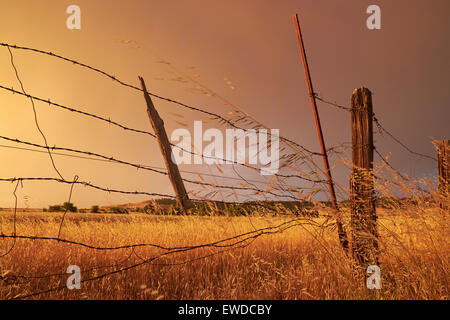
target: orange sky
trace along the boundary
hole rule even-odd
[[[98,1],[94,0],[48,1],[0,0],[0,41],[51,51],[100,68],[138,86],[138,74],[146,79],[148,90],[225,116],[231,109],[216,98],[192,92],[193,84],[176,81],[174,69],[197,79],[271,128],[280,128],[280,134],[314,150],[319,149],[291,15],[296,12],[301,16],[303,33],[315,89],[323,97],[348,106],[353,88],[364,86],[373,91],[374,111],[383,124],[405,143],[420,152],[436,156],[429,138],[448,139],[449,99],[449,1],[369,1],[357,0],[335,1],[164,1]],[[106,117],[132,127],[151,131],[143,96],[93,72],[47,56],[14,50],[14,58],[20,76],[28,93]],[[128,132],[36,101],[39,123],[51,145],[91,151],[133,162],[164,167],[156,141],[148,137]],[[66,179],[71,180],[76,173],[81,180],[112,188],[173,194],[166,177],[114,164],[55,156],[56,165]],[[0,89],[0,135],[43,144],[36,128],[30,101]],[[56,176],[47,154],[0,148],[0,177]],[[66,201],[70,186],[53,183],[24,182],[24,189],[18,189],[19,206],[41,207]],[[390,139],[377,136],[375,144],[383,154],[391,153],[392,164],[406,173],[419,176],[436,174],[435,163],[409,155]],[[326,143],[331,146],[350,141],[350,114],[319,104]],[[81,207],[145,200],[142,196],[109,195],[78,186],[74,188],[73,201]],[[202,120],[205,116],[162,101],[154,100],[169,133],[181,126],[175,121],[192,124],[194,120]],[[0,85],[19,89],[7,48],[0,47]],[[382,30],[371,31],[366,28],[366,7],[377,3],[382,9]],[[81,30],[67,30],[65,9],[73,3],[81,7]],[[13,207],[13,184],[0,182],[0,207]],[[183,166],[183,170],[218,174],[217,169],[198,166]],[[339,167],[333,172],[338,181],[347,187],[348,172]],[[219,178],[218,182],[232,184],[236,182]],[[156,54],[172,64],[162,64]],[[1,140],[0,145],[18,146]],[[191,174],[183,173],[183,177],[196,178]],[[226,167],[225,174],[235,176]]]

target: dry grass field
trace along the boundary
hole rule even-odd
[[[380,259],[382,290],[367,290],[366,285],[366,274],[353,268],[351,262],[340,249],[335,230],[327,229],[323,231],[311,225],[299,225],[279,233],[262,235],[244,247],[230,250],[218,247],[207,247],[167,255],[148,263],[95,280],[83,282],[80,290],[63,289],[30,297],[30,299],[449,299],[448,268],[449,258],[448,223],[437,209],[390,211],[378,209],[381,253]],[[160,216],[140,214],[117,215],[68,213],[61,232],[61,238],[103,247],[142,243],[152,243],[168,246],[181,246],[207,243],[253,230],[279,224],[296,217],[265,216],[233,217]],[[0,299],[8,299],[65,285],[69,275],[64,273],[69,265],[79,265],[82,280],[98,276],[106,272],[133,265],[164,252],[162,249],[143,247],[110,251],[89,249],[84,247],[50,240],[34,240],[18,239],[12,251],[0,259]],[[17,217],[17,234],[56,237],[62,214],[50,213],[19,213]],[[1,234],[12,234],[12,212],[0,212]],[[0,239],[1,255],[13,245],[13,239]],[[324,218],[315,218],[315,223]]]

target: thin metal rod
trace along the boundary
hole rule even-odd
[[[348,248],[348,243],[347,236],[343,228],[342,222],[340,221],[339,212],[335,191],[330,168],[326,149],[324,140],[319,116],[314,92],[312,83],[308,64],[302,35],[300,25],[298,14],[294,14],[293,17],[295,26],[296,26],[298,40],[304,68],[306,80],[308,87],[310,98],[315,120],[317,132],[320,144],[322,155],[323,160],[325,168],[325,172],[327,177],[328,185],[333,209],[338,213],[337,217],[338,231],[342,246],[346,249]]]

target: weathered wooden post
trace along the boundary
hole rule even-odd
[[[375,205],[375,201],[373,169],[373,117],[371,92],[366,88],[360,88],[354,90],[351,100],[352,144],[352,158],[353,166],[350,181],[351,218],[352,236],[352,252],[354,257],[360,265],[369,265],[378,264],[378,236],[376,220],[377,220]]]
[[[177,165],[171,160],[172,150],[164,127],[164,123],[154,106],[146,88],[143,77],[139,77],[147,106],[147,112],[152,126],[156,135],[165,164],[168,171],[168,175],[173,187],[180,209],[186,212],[187,209],[191,207],[191,203],[185,188]]]
[[[437,146],[438,160],[439,186],[439,201],[440,207],[443,213],[450,213],[450,140],[442,140],[444,141],[439,141]]]

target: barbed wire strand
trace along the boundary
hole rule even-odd
[[[212,173],[198,172],[191,171],[185,170],[179,170],[180,172],[185,173],[204,176],[209,176],[218,178],[235,180],[240,181],[244,180],[256,183],[262,183],[266,185],[267,181],[248,179],[238,178],[229,176],[210,174]],[[91,160],[109,163],[111,162],[111,160],[84,156],[75,155],[64,153],[52,152],[53,155],[57,155],[62,156],[79,159]],[[48,154],[46,153],[48,152],[29,148],[17,147],[8,145],[4,145],[0,144],[0,148],[14,149],[32,152]],[[142,167],[147,167],[155,169],[164,170],[168,170],[165,168],[156,166],[144,165]],[[301,189],[316,189],[314,188],[308,187],[302,186]],[[288,186],[293,188],[297,188],[296,186],[292,186],[288,185]]]
[[[109,276],[119,273],[134,269],[143,265],[148,264],[162,257],[177,253],[185,252],[207,247],[207,245],[199,245],[197,246],[183,247],[162,253],[156,256],[147,259],[138,263],[101,274],[90,278],[82,279],[79,283],[84,283],[97,280]],[[236,243],[238,244],[243,243],[250,240],[256,239],[264,235],[280,233],[297,226],[302,225],[302,223],[294,223],[288,224],[288,221],[277,226],[264,228],[255,231],[247,232],[248,236]],[[12,298],[14,300],[20,299],[24,299],[48,293],[63,290],[67,288],[67,286],[59,286],[44,290],[21,295],[17,295]],[[228,248],[237,248],[232,245],[229,245]],[[292,222],[296,220],[292,220]]]
[[[0,258],[2,258],[8,255],[12,251],[16,244],[16,240],[15,236],[17,235],[16,225],[17,207],[18,198],[17,197],[16,192],[19,185],[23,181],[19,180],[18,180],[14,189],[13,194],[13,195],[15,199],[14,207],[13,220],[13,237],[14,235],[13,243],[11,246],[4,254],[0,255]]]
[[[90,116],[120,127],[125,130],[148,134],[155,137],[151,132],[129,128],[105,118],[81,111],[28,95],[25,91],[15,66],[10,48],[27,50],[52,56],[92,70],[110,78],[120,84],[142,92],[142,89],[122,81],[111,75],[99,69],[62,56],[56,55],[51,52],[30,48],[0,43],[1,46],[7,47],[11,57],[11,62],[14,68],[23,92],[1,86],[0,87],[14,93],[19,93],[31,99],[36,125],[45,142],[45,146],[39,145],[5,137],[0,137],[9,141],[46,149],[52,161],[53,167],[61,178],[40,178],[36,177],[22,178],[0,178],[1,181],[17,182],[13,194],[15,198],[14,221],[14,230],[12,235],[0,234],[0,238],[14,238],[14,243],[8,253],[13,249],[17,239],[40,240],[56,241],[97,250],[117,250],[131,248],[133,254],[141,260],[141,262],[114,270],[103,274],[82,280],[82,282],[93,281],[111,275],[138,267],[144,264],[148,264],[162,257],[172,254],[202,248],[228,248],[222,251],[232,250],[239,246],[246,245],[246,241],[253,241],[262,235],[282,232],[295,226],[309,224],[322,228],[326,227],[310,220],[298,222],[299,219],[294,219],[276,226],[259,229],[217,241],[199,245],[179,247],[166,247],[161,245],[148,243],[125,245],[113,247],[99,247],[80,242],[60,238],[61,230],[67,210],[63,215],[57,237],[48,237],[17,235],[16,226],[17,197],[16,192],[19,185],[26,181],[54,181],[71,185],[69,197],[70,202],[74,185],[79,184],[106,192],[129,194],[137,194],[175,198],[174,196],[140,191],[127,191],[111,189],[94,185],[89,182],[78,181],[78,176],[75,176],[73,181],[65,180],[57,169],[52,156],[51,150],[62,150],[70,152],[80,153],[101,158],[105,161],[112,161],[144,169],[150,169],[148,167],[123,161],[89,152],[66,148],[49,147],[45,136],[39,126],[33,99],[63,108],[67,110]],[[175,100],[147,92],[151,96],[206,114],[237,129],[243,129],[231,121],[217,114],[191,106]],[[150,258],[144,259],[135,252],[135,248],[149,246],[167,251],[161,254]],[[404,144],[382,126],[373,113],[374,121],[378,128],[387,134],[405,149],[412,154],[428,158],[436,161],[435,158],[413,151]],[[269,190],[262,190],[253,185],[255,188],[250,188],[227,186],[220,186],[204,182],[182,179],[186,182],[210,186],[217,188],[226,188],[258,191],[270,194]],[[27,298],[64,289],[66,286],[52,288],[42,291],[21,295],[17,295],[12,299]],[[351,109],[315,96],[320,101],[346,111],[351,111]],[[280,137],[286,141],[295,145],[311,155],[322,155],[321,153],[313,152],[290,140]],[[402,178],[406,179],[385,160],[375,148],[376,152],[389,167],[399,173]],[[283,177],[299,177],[292,175],[279,175]],[[167,172],[152,170],[153,171],[167,175]],[[237,173],[240,178],[249,184],[247,180]],[[310,179],[309,182],[320,183],[323,181],[314,181]],[[198,259],[210,256],[206,255]],[[217,252],[210,255],[218,254]]]
[[[133,89],[138,91],[143,92],[143,89],[118,79],[117,77],[95,67],[90,66],[72,59],[55,54],[49,51],[40,50],[38,49],[14,45],[12,45],[5,43],[0,43],[0,46],[3,46],[14,49],[30,51],[51,56],[74,64],[91,70],[101,74],[122,85]],[[223,122],[237,129],[243,129],[228,119],[216,113],[204,110],[200,108],[189,105],[176,100],[158,95],[148,91],[147,92],[149,95],[161,100],[178,105],[185,108],[205,114]],[[282,137],[279,138],[287,142],[295,145],[300,148],[304,151],[310,153],[311,155],[322,156],[322,154],[318,152],[311,151],[297,143],[289,139]],[[267,133],[270,135],[272,133]]]
[[[100,120],[121,128],[128,131],[144,134],[148,135],[156,139],[156,136],[152,133],[147,131],[131,128],[114,121],[109,118],[104,117],[76,109],[72,107],[62,105],[62,104],[53,102],[48,99],[47,100],[25,93],[0,85],[0,88],[8,91],[14,94],[19,94],[44,103],[70,111],[81,114],[85,116],[91,117],[95,119]],[[213,156],[208,156],[203,154],[199,154],[194,151],[189,150],[184,148],[180,146],[169,142],[171,146],[179,149],[184,152],[204,158],[211,159],[217,161],[237,164],[253,170],[258,170],[258,169],[252,166],[245,163],[236,161],[233,159],[229,159],[221,158]],[[287,178],[297,178],[303,180],[317,183],[321,183],[326,180],[309,179],[300,175],[294,175],[292,174],[288,175],[277,173],[275,175],[280,177]],[[263,168],[259,169],[262,170],[266,170]]]
[[[151,247],[167,251],[171,251],[190,248],[210,247],[221,248],[229,246],[229,242],[234,244],[242,242],[242,239],[255,233],[265,232],[286,226],[298,222],[308,223],[314,226],[318,226],[325,227],[318,222],[314,221],[309,218],[301,218],[297,217],[284,222],[283,222],[275,226],[271,226],[250,231],[219,240],[196,245],[184,246],[175,246],[171,247],[153,243],[141,243],[107,247],[97,246],[82,242],[54,237],[44,236],[13,235],[0,234],[0,238],[13,238],[29,240],[54,241],[59,243],[63,243],[76,246],[83,247],[94,250],[103,251],[114,251],[132,248],[147,247]],[[328,227],[329,225],[324,226]]]
[[[19,49],[23,50],[27,50],[35,52],[52,56],[81,66],[92,70],[104,75],[113,80],[123,85],[134,89],[139,91],[143,91],[142,89],[132,85],[124,82],[118,79],[114,76],[107,73],[99,69],[79,62],[50,52],[26,47],[22,47],[5,43],[0,43],[1,46],[5,46],[9,48]],[[227,123],[236,128],[240,128],[233,124],[233,123],[219,115],[184,104],[179,102],[172,99],[162,97],[149,92],[148,93],[149,95],[171,102],[187,107],[193,110],[199,111],[214,117]],[[336,103],[329,102],[322,98],[319,98],[319,100],[326,103],[340,108],[348,111],[351,108],[341,106]],[[421,155],[435,160],[434,158],[418,153],[414,152],[414,154]],[[411,149],[407,148],[408,151],[412,151]],[[398,139],[395,141],[400,142]],[[319,152],[318,155],[322,155]],[[386,130],[387,134],[389,132]],[[317,97],[317,94],[314,95]],[[406,146],[402,144],[404,147]]]
[[[110,193],[131,194],[136,195],[141,195],[154,196],[165,197],[175,199],[175,196],[167,194],[158,193],[154,193],[142,191],[127,191],[115,189],[112,189],[95,185],[89,182],[81,181],[71,181],[58,178],[50,177],[22,177],[18,178],[14,177],[15,178],[0,178],[0,181],[10,182],[19,181],[17,180],[24,181],[52,181],[65,184],[78,184],[95,189],[103,191]]]
[[[65,207],[65,211],[62,217],[58,231],[57,239],[58,238],[59,240],[60,236],[64,221],[66,215],[69,210],[69,205],[71,204],[71,200],[73,189],[75,182],[79,179],[78,175],[75,175],[74,178],[72,185],[71,185],[68,199],[66,209]]]
[[[415,155],[433,160],[437,162],[437,159],[431,156],[414,151],[403,143],[397,138],[381,124],[379,120],[375,115],[376,114],[372,112],[373,120],[377,126],[380,132],[382,131],[384,132],[397,143],[410,153]],[[320,97],[316,94],[315,95],[316,99],[324,103],[335,107],[343,110],[351,112],[352,110],[351,108],[340,105],[335,102],[328,101]]]
[[[39,123],[35,106],[34,101],[30,96],[31,105],[32,103],[32,108],[34,115],[34,119],[36,127],[38,130],[44,141],[46,146],[48,146],[47,139],[45,135],[41,129]],[[22,82],[19,76],[18,71],[14,63],[14,60],[13,55],[10,48],[8,46],[7,48],[10,54],[10,61],[15,73],[17,79],[20,84],[22,90],[25,95],[26,95],[26,91],[25,90]],[[54,169],[61,179],[64,179],[60,172],[57,168],[51,153],[49,149],[48,152],[52,165]]]
[[[53,146],[54,147],[49,147],[25,141],[11,138],[0,135],[0,139],[39,148],[64,151],[72,152],[77,153],[84,154],[97,157],[121,164],[126,165],[140,169],[147,170],[161,174],[168,175],[168,173],[163,171],[157,170],[146,166],[125,161],[95,153],[88,151],[84,151],[68,148]],[[270,191],[260,189],[260,188],[243,187],[222,185],[217,185],[210,183],[204,182],[183,178],[181,179],[188,183],[199,185],[208,186],[216,188],[226,189],[245,190],[255,191],[263,193],[265,192],[278,197],[287,197],[298,201],[298,198],[287,195],[277,194]]]

